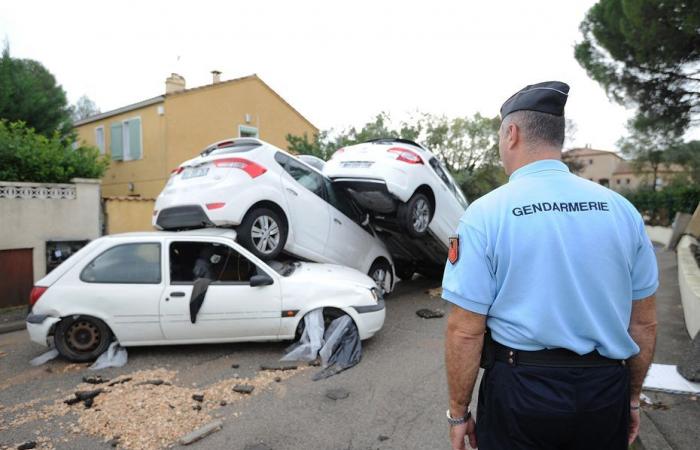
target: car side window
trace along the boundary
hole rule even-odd
[[[85,282],[92,283],[137,284],[159,284],[161,280],[161,247],[159,243],[135,243],[118,245],[106,250],[91,261],[81,272],[80,279]]]
[[[192,284],[197,278],[208,278],[212,283],[231,284],[247,284],[252,276],[258,273],[257,266],[234,249],[225,244],[206,242],[179,241],[170,243],[169,252],[170,284]]]
[[[358,224],[361,222],[359,214],[352,205],[350,200],[344,192],[343,192],[328,179],[324,179],[326,194],[327,192],[327,200],[333,207]]]
[[[454,187],[450,181],[442,167],[437,159],[433,157],[429,161],[430,165],[438,176],[447,187],[454,193]]]
[[[278,152],[275,157],[277,161],[292,178],[293,178],[304,187],[323,199],[323,177],[301,163]]]

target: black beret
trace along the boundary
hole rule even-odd
[[[564,108],[568,97],[569,87],[566,83],[555,81],[550,81],[527,86],[510,97],[501,107],[500,114],[502,119],[506,117],[510,113],[521,110],[527,110],[541,112],[559,116],[564,116]]]

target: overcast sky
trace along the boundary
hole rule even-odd
[[[223,80],[256,73],[321,130],[362,124],[383,110],[399,120],[416,111],[459,116],[474,114],[497,115],[503,101],[526,84],[555,79],[571,84],[566,113],[578,125],[575,144],[613,150],[616,140],[625,133],[625,121],[633,113],[609,101],[600,86],[589,78],[573,57],[573,45],[581,38],[577,27],[594,1],[379,1],[218,1],[123,1],[119,2],[10,0],[0,3],[0,33],[9,39],[12,56],[39,60],[54,74],[72,102],[87,94],[103,112],[164,93],[164,79],[173,71],[185,76],[188,88],[211,83],[211,70],[221,70]]]

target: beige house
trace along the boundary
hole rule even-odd
[[[653,179],[653,169],[649,166],[645,166],[640,170],[634,167],[631,162],[624,159],[616,153],[611,151],[599,150],[586,147],[567,150],[564,154],[565,159],[577,161],[581,167],[578,175],[617,191],[634,190],[644,185],[651,186]],[[661,164],[657,170],[657,187],[662,187],[684,172],[683,166]]]

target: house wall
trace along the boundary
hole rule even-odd
[[[583,163],[583,168],[579,175],[580,176],[598,183],[603,179],[611,180],[614,171],[621,160],[619,157],[612,153],[592,154],[583,154],[573,156]]]
[[[50,184],[7,182],[0,182],[0,250],[31,248],[33,259],[33,277],[35,282],[46,274],[46,241],[78,241],[95,239],[101,235],[100,209],[100,184],[98,180],[74,179],[72,184]]]
[[[104,199],[105,220],[106,234],[112,234],[128,232],[145,231],[153,231],[152,222],[152,215],[155,204],[155,199],[127,198],[123,198],[108,198]]]
[[[111,158],[110,142],[111,138],[111,125],[129,119],[137,117],[141,118],[142,156],[140,160],[120,161],[111,160],[111,164],[102,180],[102,194],[106,197],[115,196],[138,195],[145,197],[154,197],[158,195],[169,175],[170,169],[167,165],[164,157],[166,149],[165,116],[158,114],[158,108],[163,103],[158,103],[76,127],[80,141],[90,145],[96,145],[95,129],[103,125],[105,132],[105,152]],[[129,190],[129,183],[133,183],[133,190]]]

